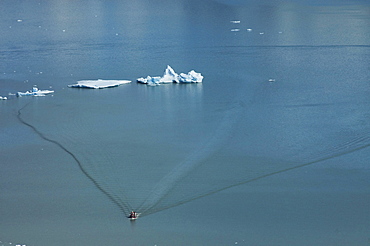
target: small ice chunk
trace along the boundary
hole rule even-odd
[[[242,22],[239,20],[232,20],[229,22],[236,24],[238,24]]]
[[[17,22],[22,22],[23,20],[22,19],[18,19]]]
[[[105,88],[116,87],[122,84],[131,83],[131,81],[129,80],[107,80],[100,79],[96,80],[83,80],[77,81],[77,84],[68,85],[68,87],[75,88],[83,88],[100,89]]]
[[[159,76],[154,77],[148,76],[145,78],[138,78],[137,81],[139,83],[147,84],[148,85],[155,86],[160,84],[161,77]]]
[[[7,97],[4,97],[0,96],[0,100],[7,100]]]
[[[253,30],[250,28],[248,28],[247,31],[250,32]]]
[[[273,78],[271,78],[267,81],[271,82],[275,82],[276,80]]]
[[[231,29],[232,32],[239,32],[241,30],[237,28],[234,29]]]
[[[258,33],[261,35],[262,35],[265,33],[263,32]]]
[[[26,96],[44,96],[48,94],[54,93],[54,91],[52,90],[40,90],[36,87],[34,87],[33,86],[32,91],[21,92],[17,92],[17,94],[15,94],[19,97]]]
[[[202,82],[203,78],[204,77],[200,74],[202,73],[198,73],[193,70],[192,70],[187,74],[181,73],[180,76],[180,82],[185,83],[198,83]]]

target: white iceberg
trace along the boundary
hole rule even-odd
[[[193,70],[187,73],[189,74],[180,73],[180,74],[179,78],[180,82],[185,83],[197,83],[202,82],[203,78],[204,77],[200,74],[202,73],[198,73]]]
[[[32,91],[21,92],[17,92],[17,94],[15,94],[19,97],[26,96],[44,96],[48,94],[54,93],[54,91],[52,90],[40,90],[36,87],[34,87],[33,86]]]
[[[178,74],[174,71],[172,67],[168,65],[162,77],[158,76],[154,77],[148,76],[145,78],[142,77],[137,79],[137,82],[153,86],[165,83],[198,83],[202,82],[203,78],[202,73],[198,73],[193,70],[188,73],[189,74],[182,73]]]
[[[174,71],[172,67],[168,65],[164,73],[163,77],[160,78],[160,82],[163,83],[169,83],[174,82],[178,83],[179,81],[179,75]]]
[[[164,82],[161,82],[161,77],[158,76],[156,77],[147,76],[146,78],[138,78],[137,81],[139,83],[141,83],[153,86],[158,85]]]
[[[7,97],[4,97],[0,96],[0,100],[7,100]]]
[[[131,83],[131,81],[129,80],[107,80],[100,79],[96,80],[83,80],[77,81],[77,84],[68,85],[68,87],[77,88],[83,88],[100,89],[105,88],[116,87],[122,84]]]

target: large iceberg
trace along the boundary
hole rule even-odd
[[[26,96],[44,96],[48,94],[54,93],[54,91],[52,90],[40,90],[36,87],[33,87],[31,91],[21,92],[17,92],[17,94],[15,94],[19,97]]]
[[[148,76],[145,78],[142,77],[137,79],[137,82],[149,85],[157,85],[165,83],[198,83],[202,82],[203,78],[202,73],[198,73],[193,70],[187,73],[187,74],[183,73],[177,74],[172,67],[168,65],[162,77],[158,76],[154,77]]]
[[[105,88],[116,87],[122,84],[130,83],[132,81],[128,80],[105,80],[100,79],[96,80],[83,80],[77,81],[77,84],[68,85],[68,87],[77,88],[83,88],[100,89]]]

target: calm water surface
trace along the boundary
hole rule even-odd
[[[285,1],[255,0],[149,1],[16,1],[0,0],[0,95],[10,98],[0,102],[0,216],[0,245],[304,245],[370,245],[370,181],[369,177],[370,111],[370,3],[366,1]],[[134,82],[138,77],[161,75],[168,64],[179,73],[195,70],[205,76],[202,84],[173,84],[151,87]],[[133,83],[110,89],[90,90],[67,88],[79,79],[130,79]],[[9,93],[30,90],[34,84],[43,89],[55,89],[54,96],[17,98]],[[143,213],[143,218],[131,224],[125,217],[132,208]]]

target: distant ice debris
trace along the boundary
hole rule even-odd
[[[273,78],[271,78],[267,81],[271,82],[275,82],[276,80]]]
[[[239,32],[241,30],[237,28],[234,29],[231,29],[232,32]]]
[[[4,97],[0,96],[0,100],[7,100],[7,97]]]
[[[232,20],[229,22],[236,24],[238,24],[242,22],[239,20]]]
[[[153,86],[166,83],[198,83],[202,82],[203,78],[202,74],[196,72],[192,70],[186,74],[184,73],[180,73],[180,75],[175,72],[172,67],[168,65],[162,77],[158,76],[154,77],[148,76],[145,78],[142,77],[137,79],[137,82]]]
[[[250,32],[253,30],[250,28],[248,28],[247,31]]]
[[[68,85],[68,87],[75,88],[83,88],[100,89],[105,88],[116,87],[122,84],[131,83],[131,81],[129,80],[107,80],[100,79],[96,80],[83,80],[77,81],[77,84]]]
[[[54,93],[54,91],[52,90],[40,90],[36,87],[33,87],[31,91],[21,92],[17,92],[17,94],[15,94],[19,97],[26,96],[44,96],[48,94]]]

